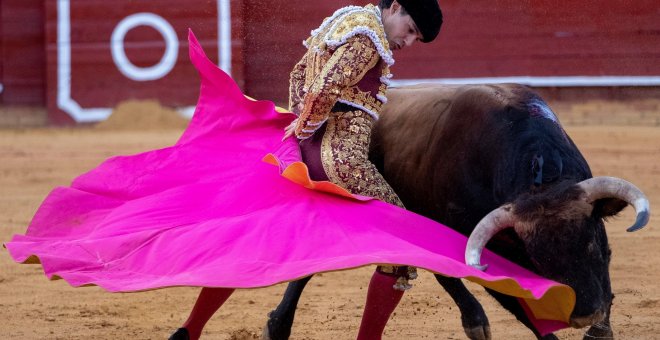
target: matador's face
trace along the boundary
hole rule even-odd
[[[411,16],[405,12],[405,9],[396,1],[392,3],[391,7],[382,11],[383,14],[382,18],[387,40],[392,50],[398,50],[411,45],[416,41],[420,40],[423,38]]]

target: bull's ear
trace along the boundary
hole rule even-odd
[[[597,217],[607,218],[608,217],[617,215],[621,211],[627,206],[627,202],[624,201],[617,198],[605,198],[603,199],[599,199],[594,202],[593,214]]]

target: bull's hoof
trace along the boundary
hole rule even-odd
[[[588,331],[584,334],[583,340],[604,339],[614,339],[613,332],[611,328],[607,325],[598,323],[591,326]]]
[[[291,327],[293,322],[293,318],[280,318],[273,315],[276,311],[271,311],[268,315],[268,319],[266,324],[263,329],[261,339],[270,340],[285,340],[289,339],[291,332]]]
[[[548,334],[542,337],[540,337],[537,339],[544,340],[559,340],[559,338],[553,334],[551,333],[552,334]]]
[[[492,338],[488,319],[481,305],[475,300],[469,311],[462,311],[461,319],[464,330],[468,338],[472,340],[491,340]]]
[[[188,330],[185,328],[179,328],[167,339],[170,340],[189,340],[190,338]]]
[[[474,340],[491,340],[492,338],[489,325],[486,325],[482,327],[474,327],[469,329],[467,328],[464,329],[466,334],[469,339]]]

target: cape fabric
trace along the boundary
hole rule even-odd
[[[290,281],[315,273],[340,270],[375,264],[407,264],[448,276],[467,279],[519,299],[540,332],[544,334],[566,327],[575,302],[575,294],[570,287],[542,278],[486,250],[482,261],[490,265],[484,273],[463,263],[466,237],[430,219],[371,198],[354,196],[334,184],[310,180],[294,137],[282,142],[283,129],[294,118],[291,114],[279,112],[271,102],[248,100],[231,79],[207,58],[194,36],[190,33],[190,57],[201,77],[201,95],[192,121],[178,142],[170,147],[134,155],[110,158],[96,168],[74,180],[70,187],[58,187],[49,194],[35,215],[25,235],[16,235],[5,246],[15,261],[23,263],[41,263],[48,279],[62,278],[73,286],[97,285],[111,292],[128,292],[175,286],[254,288]]]

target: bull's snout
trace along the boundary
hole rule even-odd
[[[604,310],[599,310],[588,316],[571,316],[570,321],[570,326],[574,328],[581,328],[595,324],[600,322],[605,319],[606,313]]]

